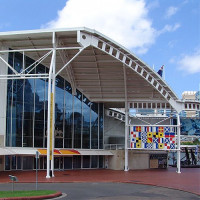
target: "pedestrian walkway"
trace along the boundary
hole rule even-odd
[[[182,169],[182,173],[180,174],[176,173],[176,168],[169,167],[168,169],[140,170],[131,170],[127,172],[121,171],[112,170],[104,169],[73,170],[59,171],[55,171],[55,177],[46,180],[46,171],[38,171],[38,182],[43,183],[57,183],[80,182],[118,182],[127,183],[142,184],[158,186],[164,187],[181,190],[189,192],[200,195],[200,168],[186,168]],[[13,171],[11,172],[0,172],[0,182],[3,183],[10,182],[8,175],[16,175],[20,183],[31,183],[36,181],[36,175],[35,171]]]

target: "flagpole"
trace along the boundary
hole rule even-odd
[[[165,66],[163,64],[163,78],[165,81]]]

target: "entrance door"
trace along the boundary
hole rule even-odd
[[[72,157],[64,157],[64,169],[72,169]]]
[[[60,164],[59,166],[60,158],[58,157],[54,157],[54,169],[60,169]]]

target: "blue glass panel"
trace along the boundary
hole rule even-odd
[[[18,72],[22,71],[20,70],[23,69],[23,55],[21,53],[15,52],[14,55],[14,69]]]
[[[43,79],[36,79],[35,82],[35,113],[34,132],[34,147],[40,147],[40,148],[44,146],[44,137],[45,129],[44,131],[45,115],[45,80]],[[45,67],[40,64],[36,68],[36,74],[45,73]]]
[[[66,80],[65,83],[65,120],[64,137],[64,148],[72,148],[72,140],[73,124],[73,95],[71,94],[72,88],[71,90],[71,86]]]
[[[103,105],[101,102],[99,105],[99,149],[103,149]]]
[[[82,95],[77,89],[77,93],[75,97],[74,95],[74,148],[81,148],[81,134],[82,118]]]
[[[34,127],[35,125],[34,132],[34,136],[41,137],[45,136],[44,135],[44,120],[39,120],[35,121]]]
[[[32,104],[34,103],[34,96],[35,82],[34,84],[35,80],[31,79],[27,79],[29,80],[25,80],[24,96],[24,102]]]
[[[98,149],[98,104],[96,103],[92,103],[91,108],[91,148],[94,149]]]
[[[56,80],[55,97],[55,135],[56,139],[55,142],[55,147],[58,148],[63,148],[63,133],[64,109],[64,79],[60,77],[57,77]]]
[[[33,120],[24,120],[23,135],[24,133],[23,140],[23,146],[26,147],[33,147]]]
[[[12,118],[12,146],[15,147],[21,147],[22,145],[22,118]]]
[[[6,146],[11,146],[11,118],[9,117],[7,117],[6,124]]]
[[[23,102],[23,92],[24,84],[24,80],[13,80],[13,101],[19,102]]]
[[[83,135],[82,140],[83,138],[82,144],[82,148],[89,149],[90,149],[90,106],[91,102],[84,96],[83,97],[83,133],[82,133]]]

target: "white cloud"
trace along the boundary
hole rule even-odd
[[[179,63],[179,68],[184,71],[191,74],[198,73],[200,73],[200,51],[197,51],[191,55],[185,55],[179,60],[178,65]]]
[[[95,29],[113,39],[119,43],[140,53],[145,53],[148,49],[155,41],[157,35],[156,30],[152,27],[152,23],[148,16],[148,10],[144,0],[92,0],[68,0],[64,8],[58,12],[58,18],[50,22],[43,27],[48,28],[56,28],[79,27],[87,27],[93,29]]]
[[[178,10],[178,9],[179,8],[175,7],[172,6],[168,8],[165,15],[165,18],[169,18],[174,15],[175,15]]]
[[[152,26],[152,22],[148,16],[148,12],[150,9],[146,4],[145,0],[106,0],[68,0],[65,6],[62,10],[58,11],[58,16],[56,20],[51,21],[41,28],[56,28],[87,27],[93,29],[95,29],[135,52],[135,53],[142,54],[146,53],[151,45],[155,43],[156,39],[160,34],[174,31],[180,27],[179,23],[174,25],[175,26],[167,25],[161,30],[159,31]]]
[[[157,33],[162,34],[166,32],[173,32],[177,30],[177,29],[181,27],[182,26],[178,23],[177,23],[173,25],[165,25],[163,29],[162,29]]]

